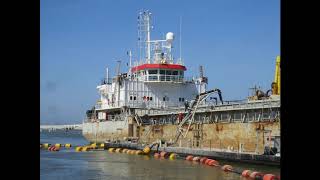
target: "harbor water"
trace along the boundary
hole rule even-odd
[[[73,147],[69,149],[62,148],[57,152],[48,151],[43,149],[40,150],[40,180],[64,180],[68,179],[87,180],[98,180],[102,179],[119,180],[168,180],[173,180],[177,179],[186,180],[239,180],[246,179],[239,176],[239,174],[223,172],[220,168],[200,164],[180,159],[173,160],[163,159],[156,159],[151,156],[141,155],[134,155],[104,151],[75,152],[74,145],[85,145],[89,143],[83,138],[81,131],[71,130],[73,131],[65,131],[60,130],[52,132],[42,131],[40,134],[40,143],[48,143],[52,144],[59,143],[63,144],[70,143]],[[278,175],[280,174],[280,167],[269,166],[248,164],[249,163],[237,163],[233,162],[219,161],[222,164],[228,164],[233,166],[234,168],[243,170],[246,169]]]

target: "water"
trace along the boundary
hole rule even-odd
[[[245,180],[240,175],[233,173],[227,173],[222,171],[218,168],[200,164],[178,159],[177,160],[155,159],[153,157],[138,155],[132,155],[120,153],[112,153],[105,151],[75,152],[74,147],[68,150],[63,148],[58,152],[52,152],[45,150],[40,150],[40,178],[43,180],[64,180],[68,179],[87,180],[98,180],[102,179],[106,180],[110,179],[115,180],[165,180],[174,180],[178,179],[185,180],[193,180],[197,179],[202,180]],[[69,142],[73,145],[84,145],[88,143],[82,136],[80,131],[71,131],[67,132],[61,131],[55,132],[40,132],[40,143],[49,143],[53,144],[58,143],[64,144]],[[238,169],[248,169],[280,175],[280,169],[276,167],[249,164],[245,163],[238,163],[219,161],[222,164],[229,164]]]

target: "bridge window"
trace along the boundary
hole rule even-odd
[[[165,70],[160,70],[160,74],[164,74],[163,75],[165,74]]]
[[[174,71],[173,70],[172,75],[178,75],[178,71]]]
[[[165,81],[165,77],[167,77],[162,75],[160,77],[160,81]]]
[[[149,72],[148,70],[149,74],[158,74],[158,70],[149,70]]]
[[[149,81],[158,81],[158,76],[149,76]]]
[[[172,71],[170,70],[166,70],[166,75],[172,75]]]
[[[131,95],[130,98],[131,101],[133,99]]]

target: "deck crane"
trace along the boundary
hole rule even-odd
[[[199,105],[212,94],[214,93],[218,93],[221,103],[223,104],[222,94],[220,89],[215,89],[211,90],[201,93],[198,95],[196,97],[192,104],[191,104],[189,109],[187,113],[180,123],[177,128],[177,132],[175,140],[173,144],[175,144],[178,140],[181,135],[183,135],[183,137],[186,137],[191,126],[194,120],[194,116],[196,112]],[[184,129],[183,126],[188,123],[189,123],[187,129]]]
[[[188,110],[187,114],[182,120],[179,125],[178,124],[176,138],[173,144],[175,144],[178,140],[181,134],[185,131],[186,131],[185,135],[182,136],[186,137],[187,134],[190,128],[190,127],[194,120],[194,116],[197,109],[200,104],[212,94],[214,93],[218,93],[219,99],[223,105],[223,103],[222,94],[220,89],[215,89],[201,93],[199,95],[198,94]],[[153,146],[157,146],[157,150],[159,148],[159,144],[158,142],[154,142],[149,145],[145,146],[143,150],[144,154],[149,154]],[[188,120],[189,122],[189,124],[187,130],[184,130],[183,127],[187,122]]]
[[[274,82],[273,80],[271,87],[272,85],[272,95],[280,95],[280,56],[277,56],[276,61],[276,66],[275,71]]]

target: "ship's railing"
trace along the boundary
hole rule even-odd
[[[108,115],[104,118],[90,118],[86,117],[84,121],[85,122],[97,122],[112,121],[122,121],[126,120],[126,119],[125,115]]]
[[[280,101],[264,101],[253,103],[242,103],[244,102],[239,103],[231,100],[229,104],[223,103],[225,104],[218,103],[218,105],[217,105],[213,102],[208,102],[198,107],[197,112],[212,112],[221,111],[240,110],[261,109],[275,108],[280,107]],[[173,108],[174,106],[166,108],[155,110],[140,110],[140,114],[142,115],[147,114],[152,116],[153,115],[159,115],[172,114],[172,113],[176,114],[184,112],[184,109],[183,104],[182,106]]]
[[[127,101],[121,100],[119,101],[109,102],[109,104],[105,104],[97,103],[95,106],[96,109],[118,108],[119,108],[123,106],[127,106],[131,108],[143,108],[147,109],[154,108],[160,109],[158,108],[165,109],[175,107],[180,107],[184,106],[184,102],[176,102],[168,101],[160,102],[156,102],[152,100],[145,100],[141,99],[137,98],[139,99]]]
[[[253,109],[248,111],[244,110],[232,111],[228,111],[206,112],[197,112],[194,117],[194,124],[201,124],[224,123],[228,123],[237,122],[241,123],[252,122],[272,122],[280,120],[280,108],[270,108],[266,109]],[[149,112],[145,112],[141,117],[143,124],[154,125],[179,124],[179,116],[181,116],[177,113],[170,113],[159,115],[161,113],[158,113],[158,116],[152,116]],[[182,110],[183,116],[186,115]]]

